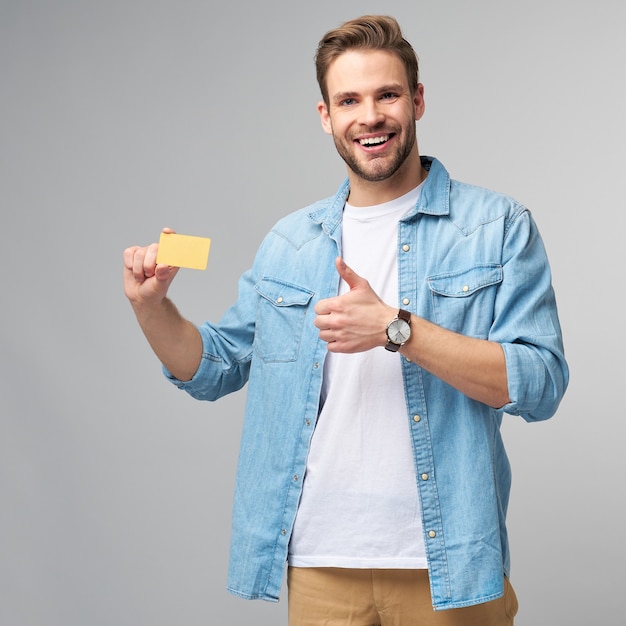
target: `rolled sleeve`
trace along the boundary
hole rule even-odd
[[[519,344],[502,344],[505,355],[510,402],[501,409],[505,412],[523,417],[527,421],[538,421],[548,419],[554,415],[566,390],[568,379],[568,371],[564,359],[547,350],[535,346]]]

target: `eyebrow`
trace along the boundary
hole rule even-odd
[[[402,92],[406,89],[399,83],[393,83],[386,85],[382,86],[376,90],[376,94],[383,94],[389,92]],[[345,92],[339,92],[333,95],[332,100],[334,103],[339,102],[345,99],[355,98],[359,96],[359,92],[353,91],[347,91]]]

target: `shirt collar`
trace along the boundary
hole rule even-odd
[[[409,213],[405,219],[409,219],[419,213],[444,216],[449,214],[450,177],[444,166],[435,157],[421,156],[422,166],[429,172],[425,181],[419,198],[414,210]],[[325,232],[332,236],[341,223],[344,205],[349,195],[350,188],[348,178],[346,178],[334,196],[322,201],[321,206],[317,205],[317,208],[309,213],[310,219],[316,223],[320,223]]]

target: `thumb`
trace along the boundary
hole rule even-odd
[[[351,290],[361,285],[362,283],[367,281],[359,275],[347,265],[341,257],[337,257],[335,262],[337,270],[342,280],[346,282]]]

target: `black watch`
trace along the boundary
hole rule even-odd
[[[411,333],[411,329],[410,324],[411,320],[411,316],[410,312],[402,309],[400,309],[397,316],[389,323],[386,330],[387,338],[386,349],[392,352],[396,352],[403,345],[409,340]]]

